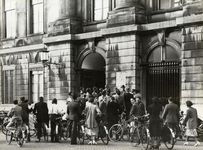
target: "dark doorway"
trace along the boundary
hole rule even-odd
[[[91,88],[91,90],[94,86],[98,88],[104,88],[105,84],[105,60],[101,54],[97,53],[89,53],[84,59],[82,63],[81,70],[81,82],[80,86],[85,88]]]
[[[148,61],[146,65],[146,104],[147,106],[152,103],[152,99],[155,95],[159,98],[163,105],[167,104],[168,103],[168,99],[169,97],[173,97],[175,99],[175,103],[179,105],[180,107],[180,93],[181,89],[180,85],[181,81],[180,78],[181,74],[180,69],[180,59],[178,51],[172,47],[168,45],[164,45],[166,46],[158,46],[154,48],[148,57]]]
[[[85,89],[88,88],[93,88],[95,86],[98,88],[104,88],[105,84],[105,75],[104,71],[90,70],[82,70],[81,76],[82,80],[81,78],[82,83],[81,81],[81,86],[85,88]]]

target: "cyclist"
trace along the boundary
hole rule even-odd
[[[12,116],[12,117],[10,121],[6,127],[7,130],[11,130],[14,129],[14,121],[17,119],[21,120],[22,123],[22,118],[23,112],[22,107],[18,106],[18,100],[15,100],[13,101],[14,105],[8,113],[8,116]]]
[[[26,130],[29,131],[29,115],[30,111],[28,107],[28,100],[25,100],[25,97],[21,97],[21,99],[20,97],[21,103],[18,105],[22,107],[23,113],[22,118],[23,122],[26,126]],[[30,135],[28,131],[27,136],[27,142],[31,141],[30,140]]]
[[[176,130],[176,138],[180,132],[179,125],[178,127],[180,117],[179,114],[179,109],[178,105],[174,103],[174,99],[171,97],[170,96],[168,100],[169,104],[166,105],[163,112],[162,117],[164,119],[168,126],[174,130]]]

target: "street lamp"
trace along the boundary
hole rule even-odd
[[[50,62],[49,59],[49,51],[45,50],[41,51],[41,59],[44,67],[49,67],[49,70],[51,68],[51,64],[55,65],[55,66],[58,70],[57,76],[58,75],[60,75],[60,69],[63,68],[63,64],[62,63]]]

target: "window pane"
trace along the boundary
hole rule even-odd
[[[10,0],[10,7],[11,9],[15,9],[15,0]]]
[[[172,0],[161,0],[160,3],[160,9],[167,9],[171,7],[170,5],[170,1]]]
[[[11,70],[7,71],[5,71],[4,76],[5,74],[4,79],[4,95],[5,93],[3,100],[4,98],[3,103],[5,104],[9,104],[13,103],[14,93],[13,87],[14,85],[14,72],[13,70],[9,71]]]
[[[109,0],[103,0],[103,7],[109,7]]]
[[[93,8],[97,9],[101,9],[102,7],[102,0],[95,0],[94,5],[95,3],[95,7]]]
[[[6,11],[6,19],[5,17],[6,21],[6,36],[7,38],[11,37],[15,37],[16,33],[15,29],[16,29],[15,23],[16,24],[15,14],[15,10],[10,10],[12,11]]]
[[[43,32],[43,3],[41,3],[41,0],[39,1],[34,1],[32,2],[37,4],[33,5],[33,27],[32,25],[33,29],[33,33],[36,33]]]
[[[166,51],[166,59],[167,61],[172,60],[179,60],[179,55],[175,49],[170,46],[167,46],[165,47]]]
[[[103,18],[101,19],[107,19],[107,14],[109,9],[107,8],[103,10]]]
[[[161,60],[161,48],[160,47],[156,47],[152,52],[150,55],[149,59],[147,60],[150,62],[160,62]]]
[[[5,0],[5,10],[15,9],[15,0]]]
[[[100,9],[101,10],[97,10],[95,11],[95,15],[94,19],[97,20],[101,20],[102,18],[101,19],[102,15],[102,10]]]

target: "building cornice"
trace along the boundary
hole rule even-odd
[[[35,44],[37,45],[33,45],[18,47],[9,48],[5,49],[1,49],[0,52],[1,55],[5,55],[9,54],[20,53],[26,52],[26,53],[30,51],[34,51],[43,49],[44,48],[44,44]]]

